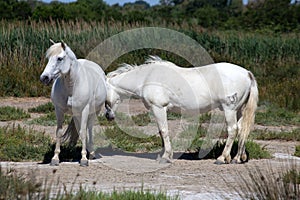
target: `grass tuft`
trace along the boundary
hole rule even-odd
[[[295,141],[300,141],[300,128],[289,131],[279,131],[279,132],[264,130],[255,130],[251,133],[251,137],[254,139],[261,140],[278,140]]]
[[[277,173],[271,164],[265,169],[260,169],[257,165],[253,168],[248,168],[248,173],[246,178],[242,173],[239,177],[243,181],[239,184],[243,189],[237,192],[242,199],[259,199],[266,200],[289,199],[295,200],[299,199],[300,193],[300,173],[295,164],[293,166],[289,166],[289,163],[282,162],[283,164],[281,172]]]
[[[143,113],[132,116],[131,117],[131,118],[134,122],[136,125],[141,126],[147,126],[151,121],[151,119],[148,112]]]
[[[177,196],[171,197],[162,192],[155,192],[147,190],[145,191],[144,189],[133,191],[129,190],[125,190],[120,192],[115,190],[111,193],[98,192],[92,191],[86,191],[82,188],[80,188],[79,192],[75,193],[77,194],[72,194],[68,195],[68,198],[63,198],[63,200],[66,199],[81,199],[102,200],[126,200],[133,199],[154,200],[177,200],[180,198]]]
[[[28,109],[28,112],[39,113],[45,113],[54,112],[55,110],[53,103],[49,102],[44,104],[43,104],[33,108]]]
[[[134,190],[114,191],[110,193],[107,192],[89,191],[86,190],[81,186],[78,192],[66,191],[66,188],[57,188],[61,191],[53,197],[54,196],[50,197],[51,189],[53,183],[47,184],[47,180],[43,183],[36,181],[34,172],[27,178],[21,174],[18,175],[15,170],[11,169],[10,171],[4,172],[0,166],[0,199],[44,199],[75,200],[79,199],[100,200],[127,200],[132,199],[155,200],[177,200],[180,198],[177,196],[172,197],[167,195],[163,192],[157,192],[143,189],[143,187],[139,190]],[[43,184],[47,187],[43,188]]]
[[[47,136],[42,133],[31,130],[24,129],[19,124],[17,127],[13,126],[12,128],[8,127],[0,127],[0,161],[41,161],[45,153],[48,152],[51,144],[51,137]]]
[[[57,125],[56,116],[54,112],[50,112],[45,115],[39,117],[31,120],[27,122],[27,124],[32,125],[33,124],[45,126],[55,126]],[[64,124],[68,124],[71,120],[71,116],[66,114],[65,113],[65,117]]]
[[[4,106],[6,107],[0,107],[0,121],[7,121],[18,120],[30,118],[30,114],[29,114],[23,110],[22,109],[8,106]]]
[[[122,130],[118,127],[115,126],[111,128],[107,128],[104,133],[109,140],[110,140],[112,144],[121,149],[125,151],[134,152],[144,152],[155,151],[159,149],[161,149],[162,145],[161,142],[161,138],[157,136],[148,136],[136,129],[130,129]]]
[[[21,175],[17,175],[13,169],[10,170],[6,172],[5,173],[1,167],[0,168],[0,199],[49,199],[51,198],[45,196],[47,193],[41,188],[42,184],[36,180],[34,176],[30,176],[29,178],[25,178],[25,177]]]

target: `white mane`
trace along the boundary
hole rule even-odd
[[[60,54],[63,50],[62,46],[61,48],[61,43],[56,43],[54,44],[48,49],[46,53],[46,57],[49,58],[55,55],[56,55]]]
[[[107,75],[108,78],[111,78],[115,76],[119,75],[123,73],[128,72],[135,69],[146,66],[148,64],[152,64],[160,62],[169,63],[168,61],[163,60],[158,56],[156,56],[150,55],[146,60],[144,64],[140,65],[132,65],[125,63],[121,64],[119,68],[116,69],[116,70],[109,73]]]
[[[146,59],[145,64],[148,64],[158,62],[168,62],[164,60],[163,60],[158,56],[154,55],[156,56],[151,55]]]

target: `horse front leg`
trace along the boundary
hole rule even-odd
[[[81,153],[82,157],[80,161],[80,166],[88,166],[87,151],[86,149],[87,145],[86,138],[87,140],[87,126],[89,111],[89,105],[88,105],[83,109],[80,121],[80,128],[79,133],[82,143],[82,149]]]
[[[230,110],[225,110],[225,116],[227,125],[228,137],[223,151],[221,156],[218,157],[216,162],[214,163],[217,164],[222,164],[229,163],[231,162],[231,158],[230,154],[234,140],[236,136],[238,127],[237,126],[237,115],[236,111]]]
[[[93,134],[93,128],[96,117],[96,116],[95,112],[94,114],[91,114],[88,119],[87,125],[88,133],[87,144],[87,148],[90,153],[90,158],[88,159],[92,159],[96,158],[96,157],[94,149]]]
[[[59,164],[59,154],[61,150],[60,149],[61,142],[61,138],[63,134],[63,130],[62,127],[64,119],[64,114],[61,110],[57,109],[56,110],[57,127],[56,132],[56,143],[54,152],[54,156],[52,157],[50,165],[53,166],[58,166]]]
[[[151,109],[156,119],[160,135],[162,139],[164,151],[162,158],[158,161],[161,163],[170,163],[173,157],[173,153],[170,141],[168,132],[167,115],[166,108],[161,108],[156,106],[152,106]]]

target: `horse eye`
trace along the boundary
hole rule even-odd
[[[59,61],[59,62],[63,60],[63,57],[59,57],[58,56],[57,61]]]

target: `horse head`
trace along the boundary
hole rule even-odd
[[[71,67],[76,60],[76,56],[75,55],[69,47],[62,41],[58,43],[54,43],[47,51],[46,56],[49,60],[43,72],[40,77],[41,82],[47,85],[48,85],[55,79],[60,75],[62,75],[67,74],[70,70]],[[50,41],[53,43],[52,39]]]
[[[108,82],[107,80],[107,95],[105,103],[106,112],[105,115],[106,117],[109,121],[114,120],[115,116],[115,112],[121,100],[120,96]]]

